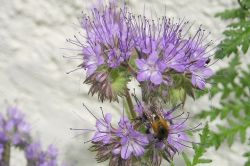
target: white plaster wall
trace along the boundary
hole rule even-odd
[[[80,70],[67,75],[66,72],[75,68],[81,62],[64,59],[61,55],[75,55],[74,51],[63,50],[59,48],[71,47],[65,43],[65,38],[72,38],[79,30],[77,18],[84,11],[91,6],[91,0],[0,0],[0,105],[1,111],[4,111],[8,103],[17,103],[22,110],[27,114],[28,121],[33,125],[32,134],[46,145],[52,143],[57,145],[60,150],[60,161],[64,160],[73,162],[78,166],[97,165],[94,159],[94,155],[87,152],[88,144],[84,145],[84,141],[88,140],[89,135],[86,134],[80,137],[73,137],[77,134],[69,130],[70,127],[81,128],[87,128],[94,125],[94,118],[85,111],[82,106],[82,102],[85,102],[96,114],[100,114],[99,106],[103,106],[105,111],[114,111],[120,108],[118,104],[99,103],[97,99],[87,96],[88,86],[82,84],[84,77],[84,72]],[[215,13],[233,5],[232,0],[135,0],[131,0],[130,4],[137,13],[142,13],[144,10],[147,15],[155,16],[156,11],[158,16],[166,11],[167,16],[184,17],[199,24],[203,24],[208,30],[212,32],[211,39],[218,41],[221,37],[221,33],[226,24],[213,17]],[[242,165],[244,159],[240,156],[242,155],[241,146],[236,144],[230,149],[225,146],[217,152],[212,149],[207,154],[208,158],[212,158],[214,162],[208,165],[217,166],[229,166]],[[11,164],[13,166],[22,166],[26,164],[23,155],[17,150],[13,150]],[[191,109],[196,110],[200,110],[202,105],[209,105],[208,98],[204,99],[192,105]],[[178,165],[182,165],[180,161]]]

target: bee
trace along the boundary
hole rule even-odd
[[[169,132],[169,122],[167,120],[162,117],[158,117],[153,121],[151,122],[152,128],[154,132],[156,138],[160,140],[160,141],[168,138]]]
[[[155,138],[159,139],[157,140],[162,140],[167,139],[169,134],[170,124],[164,117],[162,111],[155,107],[152,107],[148,109],[150,110],[144,112],[144,113],[148,120],[153,133]]]
[[[143,123],[146,127],[146,134],[153,133],[154,137],[161,141],[165,140],[168,138],[170,131],[170,125],[172,124],[172,120],[171,119],[169,120],[164,117],[164,113],[163,109],[159,104],[153,103],[147,104],[150,105],[149,107],[145,105],[143,106],[141,102],[139,100],[134,94],[133,97],[134,97],[138,107],[139,107],[143,110],[141,115],[135,119],[136,123],[135,127],[141,126]],[[170,114],[171,113],[181,106],[184,103],[180,103],[170,110]]]

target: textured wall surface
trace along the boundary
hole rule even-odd
[[[84,77],[84,72],[80,70],[67,75],[66,72],[76,68],[80,61],[75,61],[64,59],[62,55],[74,55],[76,52],[67,50],[61,48],[71,47],[65,42],[65,38],[71,38],[79,31],[79,27],[77,17],[91,5],[89,0],[0,0],[0,84],[0,100],[1,112],[7,106],[6,101],[9,103],[17,103],[22,110],[27,114],[28,121],[33,125],[32,132],[35,138],[42,140],[44,147],[51,143],[56,144],[60,150],[60,161],[66,160],[74,162],[77,166],[86,165],[95,165],[94,156],[87,152],[88,143],[84,145],[84,141],[88,140],[90,134],[86,134],[78,136],[73,132],[69,130],[70,127],[83,128],[87,128],[94,125],[94,118],[85,111],[82,106],[83,101],[92,109],[94,113],[98,114],[99,106],[103,106],[106,111],[119,109],[119,104],[102,104],[87,95],[88,86],[82,84]],[[203,24],[205,28],[212,32],[211,39],[217,41],[221,39],[221,33],[226,24],[213,17],[215,13],[222,10],[227,7],[235,5],[231,0],[186,0],[134,0],[129,3],[138,14],[144,12],[150,16],[161,15],[165,12],[167,16],[184,17],[198,24]],[[240,149],[245,148],[236,144],[230,149],[224,146],[220,150],[216,152],[212,149],[207,153],[208,158],[214,159],[212,166],[229,166],[242,165],[245,160],[241,157],[242,153]],[[13,150],[11,164],[13,166],[21,166],[26,164],[22,153],[17,150]],[[198,110],[202,109],[201,106],[208,105],[215,101],[210,101],[206,98],[204,98],[194,104],[193,101],[188,102],[193,106],[186,105],[186,109]],[[178,165],[182,165],[180,161]]]

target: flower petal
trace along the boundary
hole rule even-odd
[[[139,72],[137,76],[137,80],[140,81],[147,81],[150,77],[150,73],[147,69],[146,71]]]
[[[112,115],[109,113],[108,112],[105,116],[105,121],[108,125],[109,124],[111,123]]]
[[[121,157],[126,160],[127,159],[131,156],[133,148],[132,150],[132,145],[131,147],[129,143],[124,145],[123,145],[121,149]]]
[[[136,59],[135,64],[136,62],[137,67],[142,70],[146,70],[147,69],[147,65],[145,60],[143,59]]]
[[[133,149],[133,154],[138,157],[139,156],[143,155],[145,150],[144,149],[142,146],[135,142],[134,141],[132,145]]]
[[[156,85],[157,85],[161,84],[163,80],[162,79],[162,74],[160,72],[156,71],[155,71],[151,74],[150,79],[150,81]]]

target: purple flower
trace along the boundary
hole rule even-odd
[[[121,63],[128,59],[132,53],[133,45],[133,41],[131,38],[132,33],[130,25],[127,22],[126,16],[129,15],[125,9],[118,11],[117,4],[113,2],[109,4],[109,6],[104,7],[102,11],[95,8],[92,11],[92,17],[84,16],[82,20],[82,28],[86,31],[87,37],[86,46],[82,45],[83,53],[83,62],[82,66],[88,70],[86,71],[92,73],[101,65],[111,68],[115,68],[119,67]]]
[[[151,82],[155,85],[159,85],[163,83],[168,86],[175,86],[172,76],[177,74],[182,75],[191,75],[191,81],[194,86],[200,89],[204,89],[206,81],[212,74],[207,72],[212,70],[206,65],[209,55],[206,50],[210,44],[203,44],[204,38],[204,31],[200,28],[194,36],[187,39],[185,37],[183,34],[185,28],[188,24],[188,22],[179,21],[175,23],[174,20],[169,19],[164,16],[160,21],[159,19],[157,24],[153,21],[149,20],[145,17],[138,17],[138,19],[132,19],[131,24],[135,25],[134,26],[133,32],[133,38],[139,59],[136,60],[136,64],[138,69],[137,78],[138,81],[146,81]]]
[[[30,139],[30,125],[24,121],[24,114],[16,107],[9,107],[7,110],[7,118],[4,118],[1,113],[0,116],[0,140],[1,142],[5,142],[10,141],[11,143],[12,144],[19,147],[23,147],[25,146],[29,143]]]
[[[56,158],[58,154],[58,149],[53,145],[49,145],[47,152],[50,157],[51,155],[51,158]]]
[[[84,54],[83,60],[84,58],[84,64],[83,62],[82,66],[87,69],[87,76],[89,76],[93,74],[97,69],[98,67],[104,63],[103,57],[101,55],[101,49],[99,45],[93,45],[95,46],[86,47],[83,51],[83,56]]]
[[[35,142],[31,144],[26,148],[25,153],[27,159],[29,164],[36,166],[57,166],[57,159],[58,151],[56,147],[52,145],[49,146],[47,150],[48,151],[43,151],[39,142]]]
[[[131,161],[132,156],[137,157],[144,155],[145,147],[148,143],[147,136],[143,134],[138,131],[134,130],[133,125],[126,117],[122,116],[118,124],[118,128],[111,127],[111,114],[107,114],[101,119],[97,119],[96,126],[97,130],[94,135],[95,136],[91,139],[93,144],[90,150],[92,151],[96,151],[97,153],[96,157],[97,161],[101,162],[110,159],[110,164],[112,165],[128,163],[131,164],[132,160]]]
[[[108,58],[107,62],[109,66],[109,67],[113,68],[117,68],[120,64],[121,63],[125,60],[126,56],[118,49],[113,48],[113,49],[110,50],[108,54]]]
[[[137,80],[140,81],[146,81],[150,80],[153,84],[157,85],[161,84],[163,80],[162,75],[162,74],[166,68],[166,65],[161,61],[159,59],[156,55],[150,55],[147,60],[143,59],[138,59],[136,60],[136,64],[139,70],[137,77]]]
[[[9,120],[13,120],[14,123],[17,124],[21,122],[21,120],[22,122],[24,118],[24,114],[16,107],[9,107],[7,110],[7,117]]]
[[[174,151],[175,149],[179,154],[185,147],[187,142],[188,144],[190,141],[186,133],[185,134],[186,128],[185,122],[188,120],[189,113],[185,119],[184,117],[182,121],[179,120],[175,117],[173,117],[173,112],[177,109],[175,108],[170,110],[169,111],[165,111],[164,114],[165,119],[170,122],[169,130],[169,134],[167,140],[167,141],[170,145],[174,147]],[[171,151],[173,151],[172,149]]]
[[[192,74],[192,79],[191,77],[192,83],[193,85],[200,89],[204,89],[205,88],[206,80],[206,79],[210,77],[214,74],[212,70],[208,68],[204,67],[200,67],[200,68],[195,66],[191,66],[193,67],[190,67],[190,70]]]
[[[3,144],[0,144],[0,161],[2,159],[2,155],[4,151],[4,147]]]
[[[100,142],[100,140],[103,144],[107,144],[111,142],[110,141],[112,137],[111,133],[112,129],[111,124],[111,118],[112,118],[111,114],[106,114],[104,118],[105,119],[98,119],[96,122],[96,126],[97,130],[93,138],[92,139],[93,142]]]
[[[162,109],[162,105],[154,103],[154,105],[149,104],[151,103],[146,104],[141,102],[136,98],[137,107],[136,108],[139,116],[137,119],[139,120],[135,123],[138,125],[142,125],[146,128],[146,132],[149,143],[149,149],[145,149],[151,151],[152,151],[151,161],[153,165],[160,165],[162,158],[162,154],[164,153],[168,160],[172,160],[175,154],[181,152],[187,145],[187,144],[191,142],[187,136],[186,131],[193,131],[187,129],[185,124],[189,117],[189,112],[187,117],[183,118],[184,113],[178,115],[174,115],[174,113],[177,109],[177,108],[181,106],[180,104],[169,110]]]
[[[117,136],[121,138],[121,145],[120,149],[121,157],[126,160],[127,159],[133,154],[134,156],[138,157],[143,155],[145,151],[145,147],[148,143],[147,137],[139,132],[135,131],[133,128],[133,127],[129,121],[126,117],[122,117],[119,123],[119,127],[117,131]],[[116,148],[115,151],[118,151]]]
[[[185,55],[184,51],[180,50],[178,50],[178,47],[171,43],[169,44],[165,47],[163,59],[166,64],[167,67],[173,69],[178,72],[183,72],[185,70],[186,64],[185,59]]]
[[[199,40],[195,38],[187,41],[185,42],[187,43],[185,47],[186,53],[187,58],[188,56],[188,61],[189,61],[186,71],[191,73],[191,81],[194,86],[200,89],[204,89],[205,88],[206,80],[207,79],[213,75],[213,71],[208,67],[207,68],[207,64],[210,60],[209,55],[205,52],[206,50],[206,46],[203,46],[201,42],[197,41]],[[198,34],[202,33],[200,28],[197,32],[197,34]]]
[[[27,159],[30,160],[38,159],[41,152],[41,144],[37,142],[30,144],[26,149],[25,154]]]

